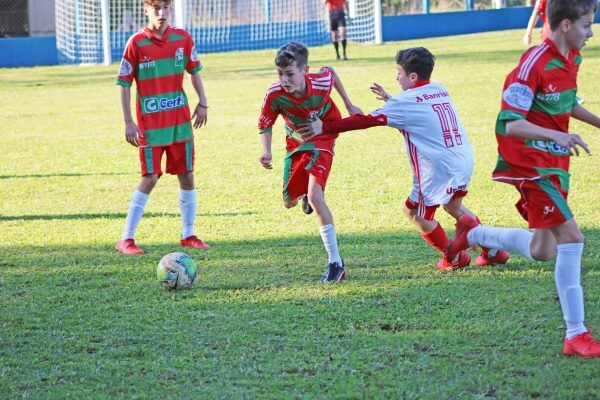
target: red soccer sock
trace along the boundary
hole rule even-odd
[[[425,234],[420,235],[433,247],[443,254],[444,254],[446,248],[449,243],[449,240],[442,226],[438,223],[435,229],[430,232]]]

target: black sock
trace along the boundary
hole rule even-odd
[[[333,44],[334,47],[337,55],[339,56],[339,45],[337,41],[334,41]]]
[[[344,39],[342,40],[343,54],[346,55],[346,43],[347,43],[346,39]]]

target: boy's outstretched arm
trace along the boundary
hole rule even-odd
[[[581,105],[576,105],[571,112],[571,116],[576,119],[586,123],[600,129],[600,117],[592,113],[585,108]]]
[[[377,83],[373,83],[373,84],[370,88],[371,91],[375,94],[377,99],[380,100],[387,102],[391,97],[384,89],[382,86]]]
[[[566,133],[542,127],[534,124],[524,119],[507,121],[506,126],[506,133],[510,136],[533,140],[551,141],[562,147],[566,148],[569,153],[579,155],[579,147],[583,148],[588,153],[590,153],[587,145],[579,135]]]
[[[329,67],[332,71],[334,75],[334,87],[342,98],[342,99],[349,114],[350,115],[360,114],[361,115],[363,114],[362,110],[358,107],[354,106],[346,92],[341,80],[338,75],[333,69]]]
[[[194,88],[198,96],[199,101],[195,108],[191,118],[195,121],[193,124],[194,128],[199,128],[207,123],[207,110],[208,106],[206,97],[201,77],[199,73],[191,74],[191,81]]]
[[[121,86],[120,94],[121,100],[122,109],[125,125],[125,137],[127,142],[136,147],[139,147],[139,136],[143,136],[138,126],[133,120],[131,109],[131,86]]]
[[[340,120],[324,121],[316,118],[316,120],[306,124],[301,124],[299,129],[297,131],[304,141],[324,133],[337,133],[349,131],[366,129],[371,127],[387,125],[387,117],[383,114],[375,116],[369,114],[369,115],[356,114]]]

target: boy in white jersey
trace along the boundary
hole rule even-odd
[[[434,218],[436,209],[440,206],[457,220],[464,214],[474,215],[462,204],[462,198],[466,195],[474,164],[473,155],[468,138],[460,122],[447,90],[441,85],[429,81],[434,65],[434,56],[425,48],[417,47],[399,51],[396,57],[398,74],[397,79],[404,92],[392,97],[376,82],[371,89],[378,99],[386,101],[385,105],[368,115],[355,115],[339,121],[316,121],[304,125],[300,132],[305,139],[324,133],[341,132],[385,125],[399,129],[403,135],[414,175],[412,189],[405,202],[404,213],[430,245],[443,254],[449,240],[443,228]],[[437,265],[437,270],[454,270],[468,266],[472,257],[465,251],[460,251],[453,259],[441,258]],[[505,263],[509,253],[484,248],[482,254],[474,261],[477,266]]]

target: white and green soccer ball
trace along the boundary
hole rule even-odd
[[[190,289],[193,285],[197,276],[197,266],[193,259],[187,254],[179,252],[166,254],[159,262],[157,268],[157,277],[160,283],[165,290],[183,290]]]

